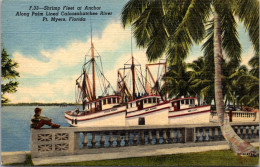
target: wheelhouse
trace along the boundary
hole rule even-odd
[[[126,109],[130,109],[134,108],[132,109],[138,108],[136,109],[140,110],[147,107],[153,106],[161,102],[161,97],[159,96],[154,95],[152,96],[147,96],[137,99],[133,101],[128,102],[126,107],[128,108]]]
[[[123,99],[119,96],[104,96],[106,97],[101,97],[97,99],[94,101],[89,102],[85,103],[84,107],[85,105],[84,111],[90,112],[91,113],[100,111],[112,108],[116,106],[121,104],[122,100]]]
[[[176,111],[184,109],[191,108],[197,106],[197,99],[194,97],[189,97],[189,98],[173,99],[171,102],[171,106],[174,110],[175,111]]]

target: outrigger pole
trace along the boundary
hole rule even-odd
[[[120,71],[120,68],[118,71],[118,75],[120,78],[122,80],[125,93],[127,96],[130,101],[131,99],[131,95],[126,83],[125,82],[125,81]],[[118,84],[121,86],[121,85],[119,82]]]
[[[146,64],[146,68],[154,84],[155,84],[155,81],[153,76],[149,68],[149,66],[156,65],[164,65],[165,77],[165,101],[167,101],[167,82],[166,75],[167,71],[166,62],[164,63],[158,63],[150,64]],[[158,93],[159,93],[159,89],[160,88],[156,87]]]

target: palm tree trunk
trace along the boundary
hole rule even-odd
[[[225,113],[224,102],[222,90],[222,59],[223,59],[221,43],[221,19],[219,15],[216,11],[213,5],[212,8],[214,19],[214,53],[215,75],[215,82],[214,80],[215,88],[215,92],[216,108],[220,125],[222,133],[224,137],[228,142],[232,150],[233,150],[239,155],[246,155],[250,154],[254,155],[258,155],[258,151],[253,146],[246,142],[241,139],[234,131],[229,123],[227,115]]]

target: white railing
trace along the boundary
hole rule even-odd
[[[209,124],[183,125],[178,126],[174,125],[156,126],[112,127],[98,127],[94,128],[84,127],[81,128],[71,127],[56,129],[38,129],[40,130],[31,129],[31,148],[32,158],[41,157],[80,154],[87,153],[89,149],[95,149],[106,148],[108,149],[116,147],[129,147],[139,145],[152,145],[163,144],[186,143],[207,142],[224,140],[219,127],[218,123],[207,123]],[[231,123],[231,124],[235,131],[242,139],[249,140],[255,140],[259,138],[259,124],[257,122],[239,123]]]

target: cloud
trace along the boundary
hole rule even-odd
[[[10,99],[11,103],[32,102],[74,102],[73,100],[75,99],[74,95],[75,85],[75,81],[78,76],[72,76],[72,77],[60,79],[53,83],[48,82],[42,83],[38,85],[33,86],[31,85],[21,85],[17,88],[17,92],[14,94],[7,94],[6,97]]]
[[[86,39],[86,42],[74,41],[64,48],[60,48],[53,50],[44,50],[40,51],[40,55],[45,58],[48,62],[41,61],[36,59],[29,55],[23,55],[18,52],[13,53],[14,58],[19,64],[19,70],[22,76],[25,74],[32,75],[43,76],[59,68],[64,68],[64,66],[70,67],[75,66],[79,63],[82,62],[83,58],[87,53],[90,47],[91,39]],[[111,51],[118,49],[124,40],[130,39],[130,33],[122,28],[120,22],[113,22],[107,26],[100,37],[94,36],[92,41],[95,41],[95,48],[99,48],[99,53]]]

